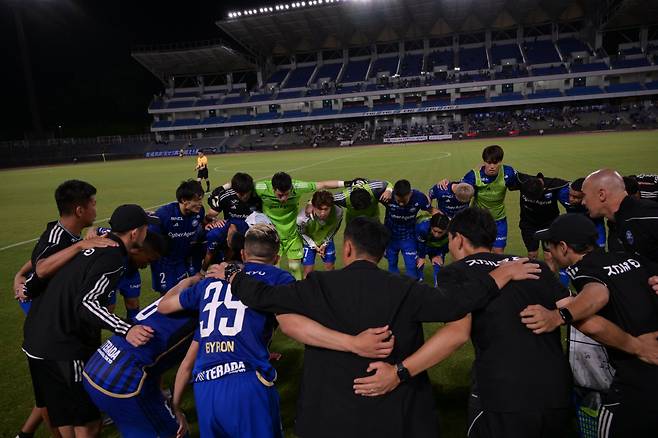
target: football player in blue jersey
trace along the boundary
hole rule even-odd
[[[165,371],[179,363],[185,355],[198,321],[197,312],[180,312],[173,315],[164,315],[156,311],[161,298],[143,309],[135,318],[138,323],[150,327],[155,335],[146,344],[136,347],[127,342],[123,337],[113,336],[104,343],[87,362],[83,374],[84,378],[83,385],[96,406],[110,417],[123,437],[136,438],[185,436],[187,426],[184,417],[180,411],[173,411],[160,388],[161,376]],[[191,287],[201,279],[200,274],[184,279],[168,293],[173,293]]]
[[[388,270],[399,274],[398,261],[398,253],[402,252],[406,273],[410,277],[417,278],[417,252],[415,230],[417,215],[422,210],[434,213],[439,212],[432,207],[429,200],[425,194],[412,188],[409,181],[404,179],[396,182],[393,188],[393,198],[386,203],[385,225],[391,233],[391,239],[386,251],[386,257],[388,261]]]
[[[474,195],[474,187],[467,183],[455,182],[445,182],[446,187],[445,189],[439,184],[432,186],[429,191],[429,198],[431,203],[435,198],[437,202],[436,208],[443,214],[449,218],[453,217],[459,212],[463,210],[469,206],[470,202]]]
[[[417,259],[418,277],[421,282],[424,277],[424,272],[425,258],[429,257],[432,263],[433,271],[434,285],[438,286],[437,277],[439,272],[445,261],[445,256],[448,252],[448,236],[447,232],[450,219],[445,215],[438,213],[429,218],[425,218],[419,221],[416,226],[417,252]]]
[[[282,331],[301,342],[315,346],[353,352],[365,356],[388,356],[394,344],[387,327],[367,330],[355,337],[335,332],[299,315],[274,315],[250,309],[232,296],[229,282],[222,280],[207,278],[195,286],[176,294],[169,294],[159,303],[159,311],[167,314],[183,310],[199,311],[199,325],[185,360],[179,369],[174,388],[173,404],[178,409],[185,386],[192,376],[201,437],[227,436],[232,437],[282,437],[278,395],[274,386],[276,372],[269,360],[268,344],[277,321],[281,324]],[[292,275],[274,266],[278,262],[280,241],[275,228],[264,224],[256,224],[246,233],[243,254],[245,272],[271,285],[294,283]],[[361,347],[367,338],[368,349]],[[228,270],[218,276],[228,275]]]
[[[160,207],[155,214],[160,220],[160,225],[151,225],[148,229],[162,235],[167,239],[168,254],[151,264],[152,282],[153,290],[163,294],[188,275],[190,250],[192,244],[198,241],[203,231],[203,223],[205,215],[203,204],[204,191],[200,183],[193,180],[188,180],[181,183],[176,192],[176,201]]]

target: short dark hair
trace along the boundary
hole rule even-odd
[[[390,238],[390,233],[387,228],[378,221],[372,218],[359,216],[347,224],[344,233],[344,239],[349,241],[355,246],[357,253],[364,253],[378,260],[382,258]]]
[[[638,182],[635,176],[624,176],[623,179],[626,191],[630,196],[637,194],[640,190]]]
[[[60,216],[73,214],[78,206],[86,206],[97,192],[96,188],[90,184],[86,182],[78,180],[68,180],[59,185],[55,192],[55,199]]]
[[[393,190],[394,195],[397,196],[401,197],[406,196],[410,193],[411,193],[411,185],[409,181],[405,179],[402,179],[397,181],[394,185]]]
[[[192,200],[197,197],[203,198],[204,194],[204,191],[200,182],[192,179],[189,179],[182,182],[179,186],[176,191],[176,198],[178,202],[184,202],[182,201]]]
[[[453,237],[458,233],[467,238],[474,247],[492,248],[497,236],[497,226],[490,212],[487,210],[476,207],[468,207],[455,215],[448,226],[448,232]]]
[[[433,228],[439,228],[443,230],[447,229],[450,223],[450,219],[446,216],[442,214],[438,213],[436,213],[431,217],[430,222],[430,227]]]
[[[502,148],[498,145],[491,145],[484,148],[482,154],[482,158],[485,163],[497,163],[502,161],[504,156],[504,152]]]
[[[284,172],[276,172],[273,176],[271,180],[272,188],[281,192],[286,192],[292,189],[292,179],[290,175]]]
[[[231,187],[236,193],[241,194],[245,194],[254,190],[254,185],[253,178],[249,174],[245,173],[238,172],[232,177],[231,182]]]
[[[268,259],[273,258],[278,254],[280,246],[280,239],[275,228],[273,226],[266,224],[256,224],[248,229],[244,237],[244,248],[250,255]]]
[[[585,179],[586,178],[579,178],[572,181],[569,186],[570,189],[575,191],[578,192],[582,192],[582,186]]]
[[[166,255],[167,251],[167,242],[165,238],[160,234],[152,231],[148,231],[144,240],[143,247],[147,250],[152,251],[160,257]]]
[[[361,210],[365,209],[369,207],[373,201],[372,197],[369,192],[365,189],[361,188],[353,188],[349,196],[352,207],[357,210]]]
[[[328,191],[324,190],[319,190],[321,191],[316,191],[313,195],[311,202],[314,207],[318,208],[322,206],[332,207],[334,204],[333,194]]]
[[[540,177],[533,177],[531,176],[521,183],[521,191],[526,195],[532,199],[538,199],[543,195],[544,185]]]

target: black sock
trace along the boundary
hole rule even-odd
[[[32,438],[34,437],[34,433],[31,433],[20,431],[17,436],[19,438]]]
[[[206,181],[207,190],[209,193],[210,189],[210,184],[209,180]]]

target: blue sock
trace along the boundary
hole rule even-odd
[[[435,287],[438,287],[438,278],[439,270],[440,272],[442,266],[437,264],[433,264],[433,269],[434,283]]]

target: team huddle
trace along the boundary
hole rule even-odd
[[[575,382],[560,339],[560,326],[570,325],[605,346],[615,373],[604,390],[598,425],[598,437],[658,436],[658,407],[653,401],[658,385],[658,175],[623,176],[605,168],[573,181],[522,173],[503,163],[503,149],[489,145],[482,153],[483,164],[457,181],[441,180],[425,194],[404,178],[395,182],[362,178],[310,182],[296,180],[283,171],[256,183],[248,173],[236,173],[230,181],[211,192],[204,209],[204,193],[210,191],[206,159],[201,152],[197,162],[199,181],[185,180],[176,190],[176,200],[149,213],[134,203],[116,207],[107,228],[96,228],[96,188],[76,179],[62,183],[54,193],[60,217],[46,226],[31,255],[14,278],[14,293],[26,315],[23,346],[32,379],[36,405],[18,436],[31,437],[43,420],[56,437],[86,437],[100,434],[102,412],[125,437],[187,437],[187,421],[180,405],[187,387],[192,386],[201,437],[279,437],[283,435],[275,382],[278,376],[268,346],[276,328],[306,346],[295,427],[298,437],[375,436],[439,437],[434,397],[426,370],[446,359],[470,339],[476,348],[465,433],[470,437],[566,437],[573,414],[572,394]],[[508,191],[519,191],[521,235],[528,254],[522,258],[504,254],[509,229],[505,201]],[[140,306],[141,270],[149,266],[158,301]],[[343,224],[342,269],[336,270],[337,251],[334,239]],[[447,323],[425,341],[423,322]],[[124,297],[126,319],[114,314],[118,293]],[[163,373],[177,368],[175,382],[164,382]],[[433,282],[425,284],[425,265],[431,265]],[[385,256],[388,272],[376,267]],[[314,273],[317,256],[325,269]],[[101,329],[113,334],[102,344]],[[398,265],[401,252],[405,270],[401,276]],[[282,257],[286,259],[288,271],[279,268]],[[536,261],[541,246],[544,262]]]

